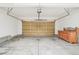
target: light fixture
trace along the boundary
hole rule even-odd
[[[38,9],[37,7],[37,12],[38,16],[37,20],[41,20],[40,17],[41,12],[42,14],[42,8],[41,10],[40,3]]]

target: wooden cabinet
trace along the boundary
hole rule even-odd
[[[58,31],[58,36],[62,39],[68,42],[73,44],[76,43],[77,43],[77,32],[74,30],[65,30],[61,31]]]
[[[77,35],[76,31],[69,31],[68,34],[68,41],[71,43],[77,43]]]

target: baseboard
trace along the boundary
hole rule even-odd
[[[7,40],[9,40],[13,37],[10,35],[5,36],[0,38],[0,43],[1,43]]]
[[[7,36],[0,37],[0,39],[2,39],[6,38],[11,37],[11,35],[7,35]]]
[[[19,38],[24,36],[22,34],[18,34],[13,36],[12,35],[12,40],[14,38],[18,38],[19,36]]]

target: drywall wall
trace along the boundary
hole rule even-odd
[[[11,17],[6,14],[7,11],[6,11],[1,8],[0,9],[0,37],[3,37],[9,35],[15,36],[13,35],[21,34],[21,32],[19,32],[19,23],[21,22]]]
[[[66,17],[57,21],[56,20],[55,27],[55,32],[57,35],[58,31],[59,30],[63,30],[64,27],[74,27],[72,28],[77,27],[79,27],[79,8],[76,9],[71,11],[69,16]]]
[[[16,23],[18,24],[17,29],[17,34],[22,34],[22,23],[23,22],[19,21]]]

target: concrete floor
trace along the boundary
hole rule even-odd
[[[0,47],[0,54],[7,55],[78,55],[79,53],[79,44],[71,44],[60,39],[56,37],[41,37],[43,38],[35,37],[27,37],[23,38],[17,38],[12,41],[8,42],[7,44],[2,47]]]

